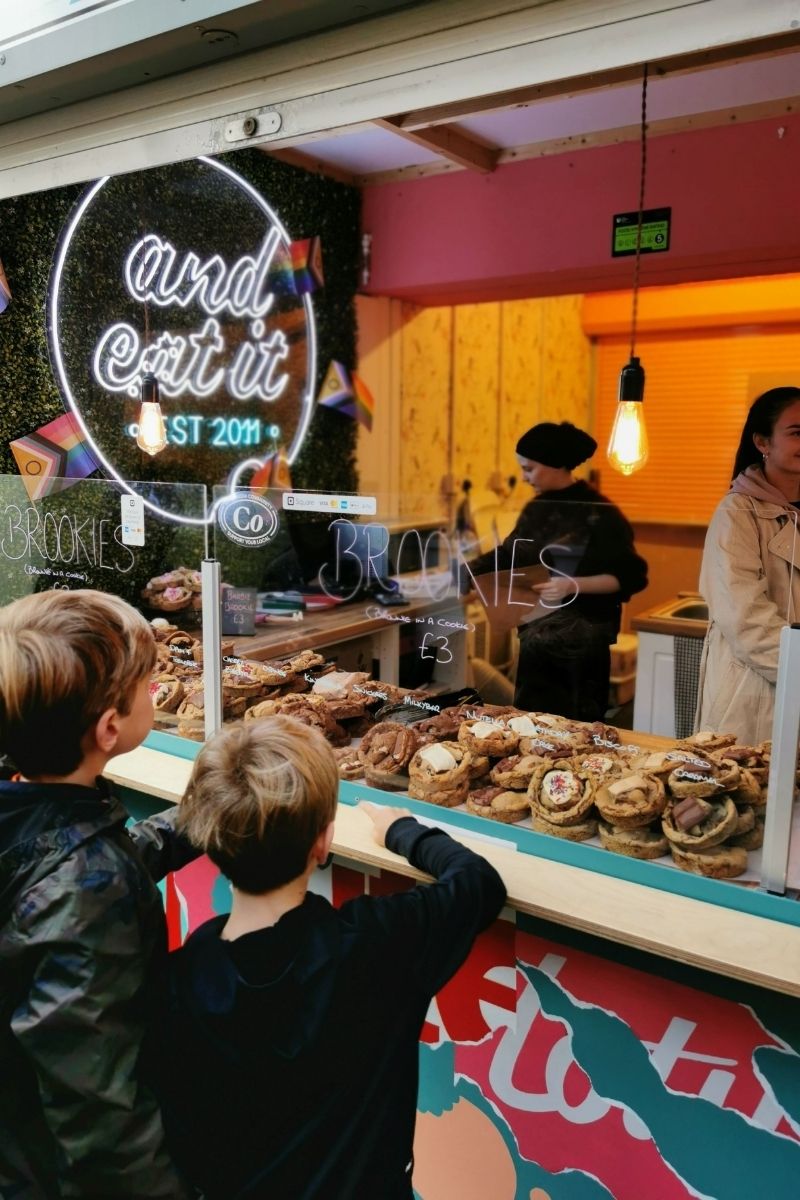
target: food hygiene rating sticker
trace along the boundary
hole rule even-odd
[[[228,539],[243,547],[256,548],[266,545],[275,537],[279,527],[279,514],[270,501],[260,495],[234,494],[219,502],[216,511],[216,518],[220,529]]]

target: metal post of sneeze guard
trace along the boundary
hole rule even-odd
[[[222,689],[221,646],[221,575],[219,560],[206,558],[201,565],[202,598],[204,701],[205,734],[206,740],[222,727]]]
[[[784,894],[786,885],[797,762],[798,742],[800,738],[800,624],[783,627],[781,632],[770,767],[762,859],[761,887],[768,892]]]

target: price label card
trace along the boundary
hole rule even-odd
[[[121,497],[121,539],[123,545],[143,547],[145,543],[145,531],[144,502],[141,497],[126,494]]]

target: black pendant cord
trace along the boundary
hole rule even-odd
[[[643,71],[641,115],[640,150],[640,181],[636,245],[632,299],[630,358],[633,359],[635,353],[638,313],[638,300],[641,252],[641,242],[647,166],[647,104],[648,64],[644,63]]]

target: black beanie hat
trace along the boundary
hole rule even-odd
[[[559,424],[548,422],[537,424],[522,435],[516,446],[516,453],[522,457],[547,466],[572,470],[592,456],[597,448],[597,443],[589,434],[566,421]]]

